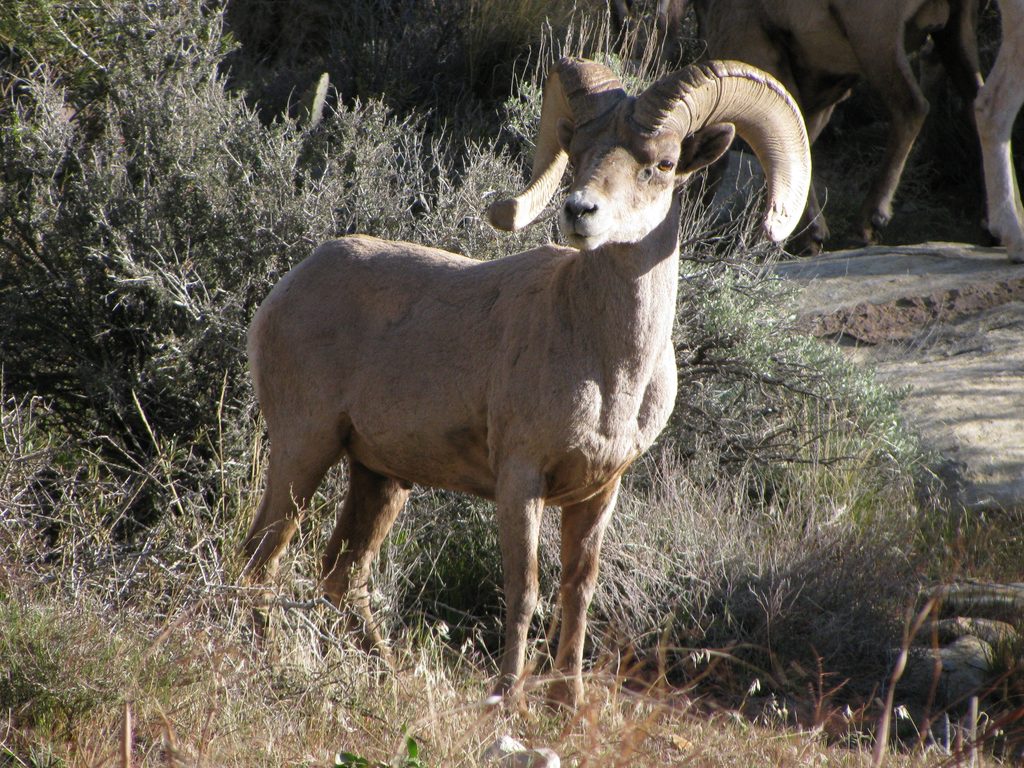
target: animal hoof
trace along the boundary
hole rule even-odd
[[[525,709],[525,701],[523,695],[523,687],[519,678],[514,675],[505,674],[500,676],[495,683],[491,693],[483,703],[490,708],[502,706],[511,711],[519,709]]]
[[[862,209],[860,237],[862,243],[867,246],[871,245],[875,245],[881,242],[881,233],[889,223],[891,219],[891,213],[878,209]]]
[[[818,232],[809,230],[805,230],[788,242],[786,246],[786,251],[794,256],[803,257],[812,257],[818,255],[824,250],[823,243],[826,237]]]
[[[582,682],[578,680],[558,679],[551,683],[548,687],[545,699],[548,706],[555,710],[574,710],[582,697]]]
[[[859,239],[861,246],[870,246],[879,244],[880,238],[878,230],[872,226],[866,226],[861,229]]]
[[[823,250],[823,242],[816,240],[811,240],[806,243],[803,246],[796,255],[807,258],[819,255]]]

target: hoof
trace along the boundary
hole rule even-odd
[[[872,228],[877,231],[881,231],[887,227],[891,219],[891,215],[880,211],[877,211],[872,214],[870,219]]]
[[[490,694],[485,701],[485,706],[489,708],[503,707],[508,710],[520,710],[525,709],[525,702],[522,681],[514,675],[500,675],[494,685]]]
[[[789,253],[798,257],[811,257],[819,255],[824,249],[823,245],[824,239],[819,233],[804,231],[786,243],[785,250]]]
[[[818,256],[824,250],[822,241],[813,240],[803,245],[803,246],[795,255],[804,258],[808,258]]]
[[[880,233],[874,226],[866,226],[861,228],[857,241],[858,245],[862,247],[877,245],[881,242]]]
[[[576,710],[583,694],[582,680],[561,678],[551,682],[546,692],[545,701],[548,707],[554,710]]]
[[[882,241],[882,230],[888,226],[892,215],[888,214],[883,211],[873,211],[869,213],[866,212],[861,215],[860,224],[860,242],[866,246],[878,246]]]

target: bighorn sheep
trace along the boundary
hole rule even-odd
[[[987,199],[988,225],[990,232],[1005,245],[1011,262],[1024,263],[1024,213],[1011,155],[1011,134],[1014,122],[1024,102],[1024,0],[999,0],[1001,18],[1002,40],[998,55],[989,76],[975,100],[975,115],[982,153]]]
[[[906,161],[929,108],[907,59],[907,48],[918,48],[930,33],[940,59],[966,103],[971,104],[981,85],[976,38],[977,0],[694,0],[700,36],[705,39],[709,57],[738,59],[770,72],[791,92],[802,109],[812,143],[826,125],[836,104],[842,100],[859,77],[863,77],[881,98],[891,118],[886,154],[860,210],[860,235],[865,242],[873,242],[892,216],[892,201]],[[815,253],[829,234],[812,186],[799,237],[794,241],[803,249]],[[686,0],[674,0],[675,6],[685,5]]]
[[[422,246],[355,235],[326,243],[279,281],[255,314],[249,333],[250,370],[271,438],[267,485],[244,545],[253,578],[273,568],[326,470],[343,456],[348,457],[349,489],[323,557],[323,590],[333,602],[351,606],[368,642],[382,642],[369,610],[367,586],[371,563],[414,483],[466,492],[496,501],[508,620],[496,693],[513,692],[524,668],[528,626],[538,598],[537,553],[539,524],[544,505],[561,506],[561,627],[551,699],[573,704],[582,690],[581,668],[587,609],[595,588],[599,552],[624,470],[653,442],[671,413],[677,387],[672,335],[678,276],[679,189],[690,174],[723,154],[737,130],[762,161],[769,180],[768,234],[779,240],[791,231],[804,205],[810,170],[806,133],[796,106],[778,83],[755,68],[732,62],[714,62],[668,75],[635,98],[628,97],[611,70],[593,62],[563,58],[546,79],[532,180],[518,197],[492,204],[487,215],[497,229],[518,230],[535,220],[555,192],[569,162],[574,172],[558,217],[571,248],[548,245],[487,263]]]

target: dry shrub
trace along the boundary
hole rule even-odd
[[[767,707],[756,725],[706,710],[696,697],[649,677],[615,645],[607,644],[588,675],[586,701],[569,722],[543,708],[541,687],[528,686],[529,716],[481,707],[494,666],[475,641],[460,642],[433,618],[394,628],[395,672],[351,646],[334,611],[316,599],[314,526],[304,529],[281,574],[273,630],[261,646],[252,642],[248,593],[234,584],[238,563],[231,553],[245,523],[237,511],[251,507],[260,465],[224,465],[224,507],[204,509],[202,497],[181,497],[190,515],[165,515],[142,535],[125,542],[109,535],[102,522],[128,506],[134,488],[116,482],[98,456],[84,461],[78,474],[63,472],[48,480],[51,507],[44,518],[24,493],[71,447],[48,431],[40,403],[6,397],[1,408],[5,452],[0,468],[0,614],[4,620],[0,644],[5,673],[0,679],[0,751],[15,764],[115,764],[125,706],[134,717],[133,759],[137,765],[252,765],[323,764],[343,748],[382,762],[401,756],[406,733],[415,738],[428,765],[474,766],[480,751],[501,733],[512,733],[533,746],[551,746],[567,761],[590,764],[745,766],[752,760],[795,766],[812,761],[838,765],[869,765],[868,740],[838,701],[802,701],[800,714]],[[714,622],[765,620],[774,639],[773,622],[811,620],[806,604],[784,592],[771,613],[748,605],[757,592],[744,593],[740,577],[719,604],[709,584],[721,574],[748,574],[754,561],[767,573],[779,559],[769,553],[799,550],[794,521],[745,516],[742,495],[722,484],[714,495],[672,472],[652,498],[630,488],[609,542],[597,608],[600,616],[617,605],[607,624],[637,622],[648,604],[678,601],[672,629],[687,627],[693,641]],[[422,497],[402,522],[410,527],[418,514],[435,513],[430,536],[447,538],[464,553],[479,529],[443,527],[436,513],[451,513],[444,499]],[[410,574],[397,558],[411,546],[428,547],[442,568],[453,558],[438,541],[411,542],[417,528],[408,527],[389,543],[391,562],[378,576]],[[892,755],[893,766],[931,765],[941,754],[932,746],[919,755]],[[39,525],[51,519],[68,521],[59,539],[50,539]],[[146,471],[153,483],[166,483],[159,461]],[[825,574],[842,578],[842,595],[849,572],[825,565]],[[617,586],[641,585],[642,591],[615,597]],[[775,669],[751,672],[769,684]],[[791,680],[806,681],[793,666],[785,668]],[[650,473],[669,466],[651,458]],[[689,569],[683,590],[677,568]],[[849,550],[850,562],[861,561],[858,549]],[[827,520],[809,522],[827,532]]]
[[[350,105],[359,100],[380,99],[398,114],[433,112],[443,119],[458,119],[462,133],[474,130],[468,123],[483,123],[489,133],[496,127],[479,102],[490,106],[508,96],[519,58],[528,57],[540,39],[539,31],[546,25],[563,31],[577,10],[574,0],[517,0],[511,3],[488,0],[350,0],[341,4],[327,0],[302,0],[285,4],[268,0],[231,0],[226,4],[228,28],[243,45],[227,61],[233,81],[250,91],[264,114],[271,118],[287,108],[323,71],[328,73],[341,101]],[[599,0],[588,0],[587,8],[599,6]]]

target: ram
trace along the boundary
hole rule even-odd
[[[579,697],[586,612],[595,588],[599,553],[624,470],[654,441],[673,409],[677,379],[672,337],[678,278],[679,191],[691,173],[720,157],[738,131],[762,162],[769,180],[766,230],[776,240],[788,235],[803,209],[810,173],[809,145],[797,107],[777,82],[753,67],[718,61],[667,75],[635,98],[627,95],[611,70],[593,61],[562,59],[546,80],[531,182],[519,196],[492,204],[487,215],[495,227],[511,231],[528,225],[545,209],[571,162],[572,182],[557,215],[569,248],[551,244],[487,263],[415,244],[352,236],[326,243],[282,278],[258,309],[249,332],[250,371],[271,439],[266,489],[244,544],[250,576],[257,581],[272,570],[327,469],[346,456],[350,484],[322,561],[324,593],[339,606],[346,605],[368,644],[382,643],[367,601],[371,563],[415,483],[469,493],[495,500],[507,615],[496,694],[516,693],[524,667],[528,627],[538,599],[537,549],[540,518],[546,505],[561,507],[561,627],[550,698],[571,704]]]
[[[907,52],[919,48],[931,35],[938,55],[966,103],[971,104],[981,85],[976,38],[977,0],[694,0],[700,36],[704,39],[709,57],[741,60],[771,73],[792,93],[804,115],[812,144],[829,121],[834,108],[860,77],[877,93],[889,114],[890,124],[885,153],[861,207],[858,224],[861,240],[873,243],[891,218],[893,198],[909,153],[930,108],[912,71]],[[795,250],[816,253],[830,234],[812,186],[799,234],[790,245]],[[684,10],[688,0],[662,0],[673,5],[676,17]]]

